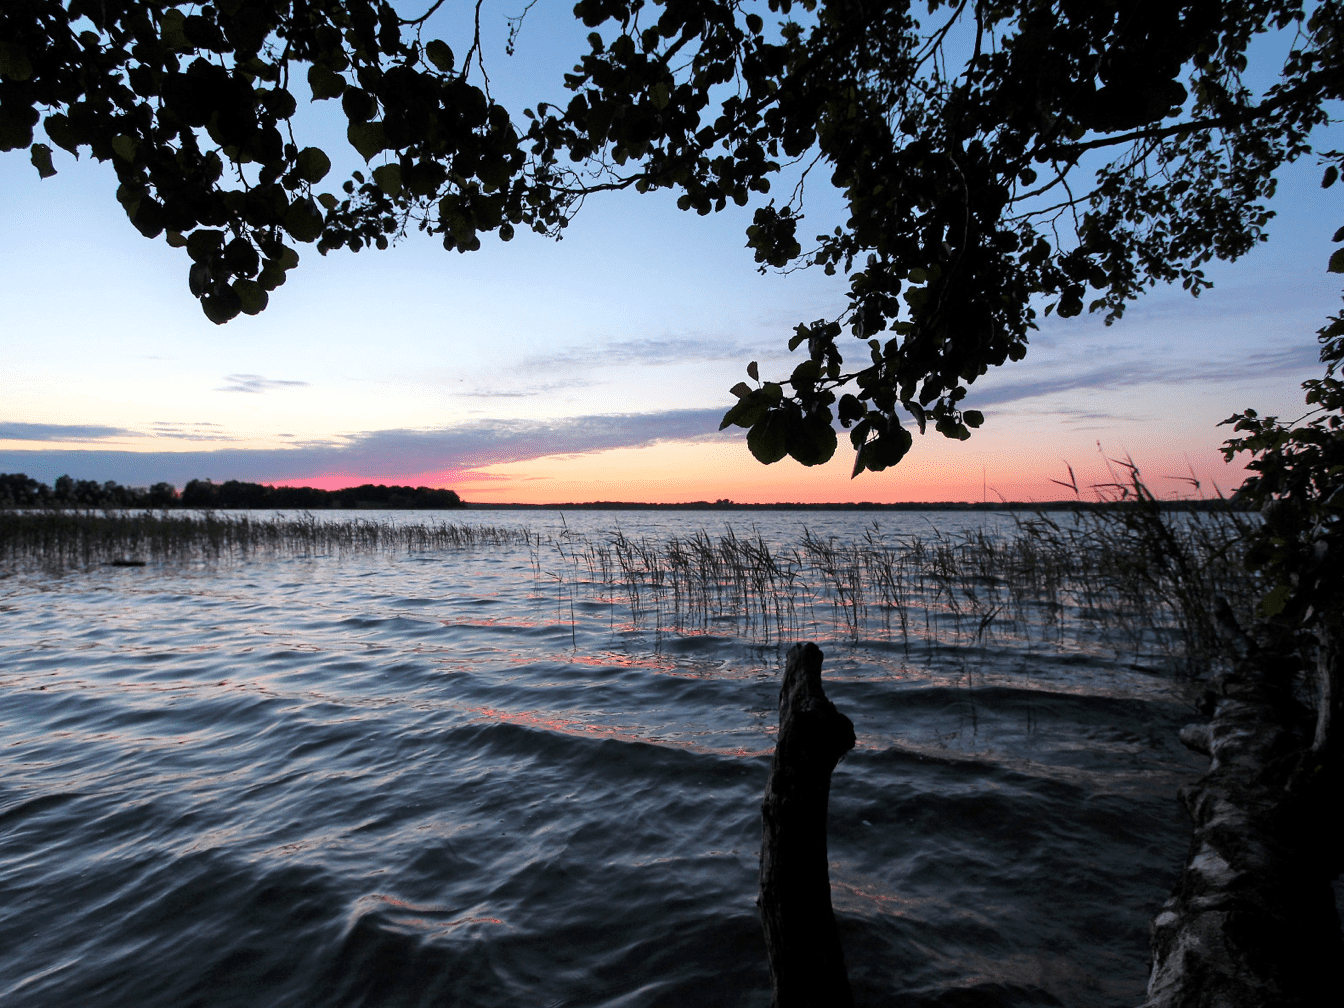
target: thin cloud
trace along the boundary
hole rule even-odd
[[[470,391],[459,391],[451,394],[461,397],[480,398],[529,398],[563,390],[590,387],[598,383],[587,379],[576,378],[539,385],[502,388],[475,389]]]
[[[8,422],[0,424],[0,440],[37,441],[72,441],[95,440],[117,437],[136,436],[136,432],[127,429],[96,425],[66,425]]]
[[[594,368],[620,366],[657,366],[720,360],[748,359],[754,352],[759,357],[762,349],[722,337],[646,337],[571,348],[553,354],[528,358],[519,365],[519,372],[533,373],[540,369]]]
[[[741,437],[741,430],[719,433],[720,409],[689,409],[646,414],[597,415],[549,420],[480,420],[434,429],[396,429],[356,433],[342,441],[314,441],[273,449],[226,448],[178,452],[141,452],[86,450],[0,450],[0,472],[26,472],[40,479],[63,472],[78,473],[84,478],[111,479],[132,485],[165,480],[180,485],[193,478],[260,480],[302,480],[333,472],[358,474],[359,478],[377,479],[429,472],[462,472],[500,463],[523,462],[546,456],[585,454],[612,449],[642,447],[663,442],[685,442]]]
[[[1001,405],[1042,396],[1080,390],[1105,390],[1151,384],[1174,385],[1223,383],[1279,375],[1297,375],[1320,368],[1317,349],[1310,346],[1294,346],[1250,354],[1238,361],[1213,362],[1205,364],[1189,361],[1165,365],[1150,361],[1118,360],[1113,364],[1070,375],[1055,375],[1045,378],[1007,383],[982,391],[972,387],[965,404],[978,408],[991,405]]]
[[[305,381],[270,379],[254,374],[231,374],[224,377],[226,385],[215,389],[215,391],[260,394],[279,388],[290,387],[305,387],[311,384]]]
[[[208,422],[187,423],[167,422],[156,422],[151,425],[150,432],[155,437],[189,441],[235,441],[241,439],[226,432],[220,424]]]

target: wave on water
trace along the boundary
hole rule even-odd
[[[0,1003],[17,1008],[82,1005],[116,1008],[462,1005],[627,1008],[769,1005],[769,982],[755,907],[760,802],[770,763],[784,640],[761,641],[730,619],[688,628],[603,590],[572,590],[540,573],[535,544],[499,542],[437,552],[337,557],[257,557],[236,562],[18,573],[0,580],[5,639],[0,696],[5,765],[0,790]],[[1132,1005],[1146,980],[1146,926],[1174,881],[1187,838],[1175,788],[1200,768],[1175,740],[1187,713],[1179,683],[1146,672],[1156,657],[1087,640],[1049,644],[1016,629],[954,635],[914,649],[876,622],[857,634],[822,605],[794,627],[824,646],[827,693],[855,722],[859,744],[834,774],[829,827],[833,900],[859,1006]]]

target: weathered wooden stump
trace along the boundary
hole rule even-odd
[[[822,651],[812,643],[799,643],[788,654],[780,694],[780,721],[774,757],[762,807],[761,871],[759,903],[772,978],[774,1008],[851,1008],[852,998],[831,902],[826,839],[827,809],[831,774],[839,759],[855,745],[853,723],[826,698],[821,680]]]
[[[1262,626],[1259,641],[1243,636],[1243,655],[1231,672],[1215,679],[1202,707],[1212,721],[1184,728],[1180,737],[1187,746],[1211,757],[1210,770],[1180,793],[1195,826],[1187,861],[1173,893],[1151,925],[1153,959],[1145,1008],[1282,1008],[1323,1003],[1336,983],[1344,952],[1330,881],[1339,870],[1339,777],[1306,710],[1293,698],[1292,684],[1299,666],[1289,634],[1266,635]],[[1329,695],[1322,697],[1328,717]]]

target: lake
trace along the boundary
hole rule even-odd
[[[0,787],[0,1002],[8,1007],[544,1006],[548,1008],[767,1007],[770,987],[755,905],[760,803],[771,756],[782,655],[798,639],[823,647],[827,695],[855,722],[858,745],[834,772],[829,825],[832,893],[857,1004],[865,1006],[1130,1006],[1142,1000],[1147,970],[1146,927],[1175,882],[1189,835],[1175,790],[1205,766],[1175,739],[1192,714],[1184,687],[1143,640],[1117,640],[1081,602],[1042,585],[1039,601],[999,599],[989,574],[982,588],[903,580],[899,605],[844,578],[846,544],[950,540],[984,526],[991,537],[1010,531],[1013,515],[960,512],[360,512],[365,521],[449,521],[536,533],[444,550],[289,552],[48,572],[12,567],[0,576],[2,774]],[[708,557],[725,536],[770,550],[778,572],[753,586],[717,569],[680,580],[656,570],[658,556]],[[824,551],[788,554],[807,535]]]

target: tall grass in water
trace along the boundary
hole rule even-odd
[[[759,535],[697,533],[660,540],[609,533],[601,539],[570,541],[565,554],[572,590],[625,609],[632,627],[655,625],[660,632],[702,633],[722,629],[766,643],[819,632],[855,640],[882,640],[920,657],[940,649],[1009,646],[1018,651],[1108,651],[1133,663],[1155,661],[1173,671],[1196,674],[1226,657],[1213,615],[1218,597],[1226,598],[1239,615],[1249,614],[1258,595],[1241,559],[1253,518],[1227,510],[1176,512],[1163,509],[1134,472],[1131,485],[1113,499],[1068,514],[1042,512],[1017,518],[1011,528],[947,534],[931,526],[926,533],[885,538],[876,522],[858,541],[823,538],[807,531],[793,547],[772,547]]]
[[[55,568],[138,559],[154,561],[377,552],[422,552],[478,546],[525,546],[561,621],[576,622],[581,597],[604,604],[610,624],[654,629],[655,633],[722,633],[766,644],[817,635],[892,644],[919,658],[952,648],[963,658],[978,649],[999,648],[1019,653],[1106,651],[1196,674],[1224,657],[1213,614],[1217,597],[1227,598],[1238,615],[1248,615],[1256,599],[1256,586],[1241,561],[1252,518],[1229,511],[1173,513],[1162,509],[1134,472],[1102,507],[1022,516],[1010,527],[950,534],[931,526],[923,533],[886,537],[877,522],[857,539],[838,540],[806,532],[796,544],[771,544],[759,533],[699,531],[662,540],[614,532],[588,537],[566,530],[544,538],[526,530],[433,522],[396,524],[362,518],[322,520],[308,513],[286,516],[181,511],[151,512],[0,511],[0,560]]]
[[[1218,599],[1226,599],[1242,624],[1248,625],[1262,589],[1244,564],[1245,548],[1259,517],[1230,510],[1172,512],[1164,509],[1142,480],[1132,462],[1126,462],[1126,480],[1106,486],[1112,492],[1100,507],[1073,512],[1072,521],[1063,524],[1044,511],[1018,525],[1018,536],[1031,543],[1041,556],[1073,558],[1078,568],[1070,574],[1074,594],[1089,609],[1109,609],[1111,620],[1125,626],[1138,641],[1151,635],[1191,674],[1203,672],[1211,662],[1228,657],[1216,615]]]
[[[213,560],[254,555],[302,555],[381,551],[419,551],[493,544],[531,544],[536,538],[526,530],[462,525],[439,522],[392,524],[369,519],[319,520],[307,511],[289,517],[205,511],[146,511],[0,510],[0,561],[54,568],[115,562],[125,560]]]

